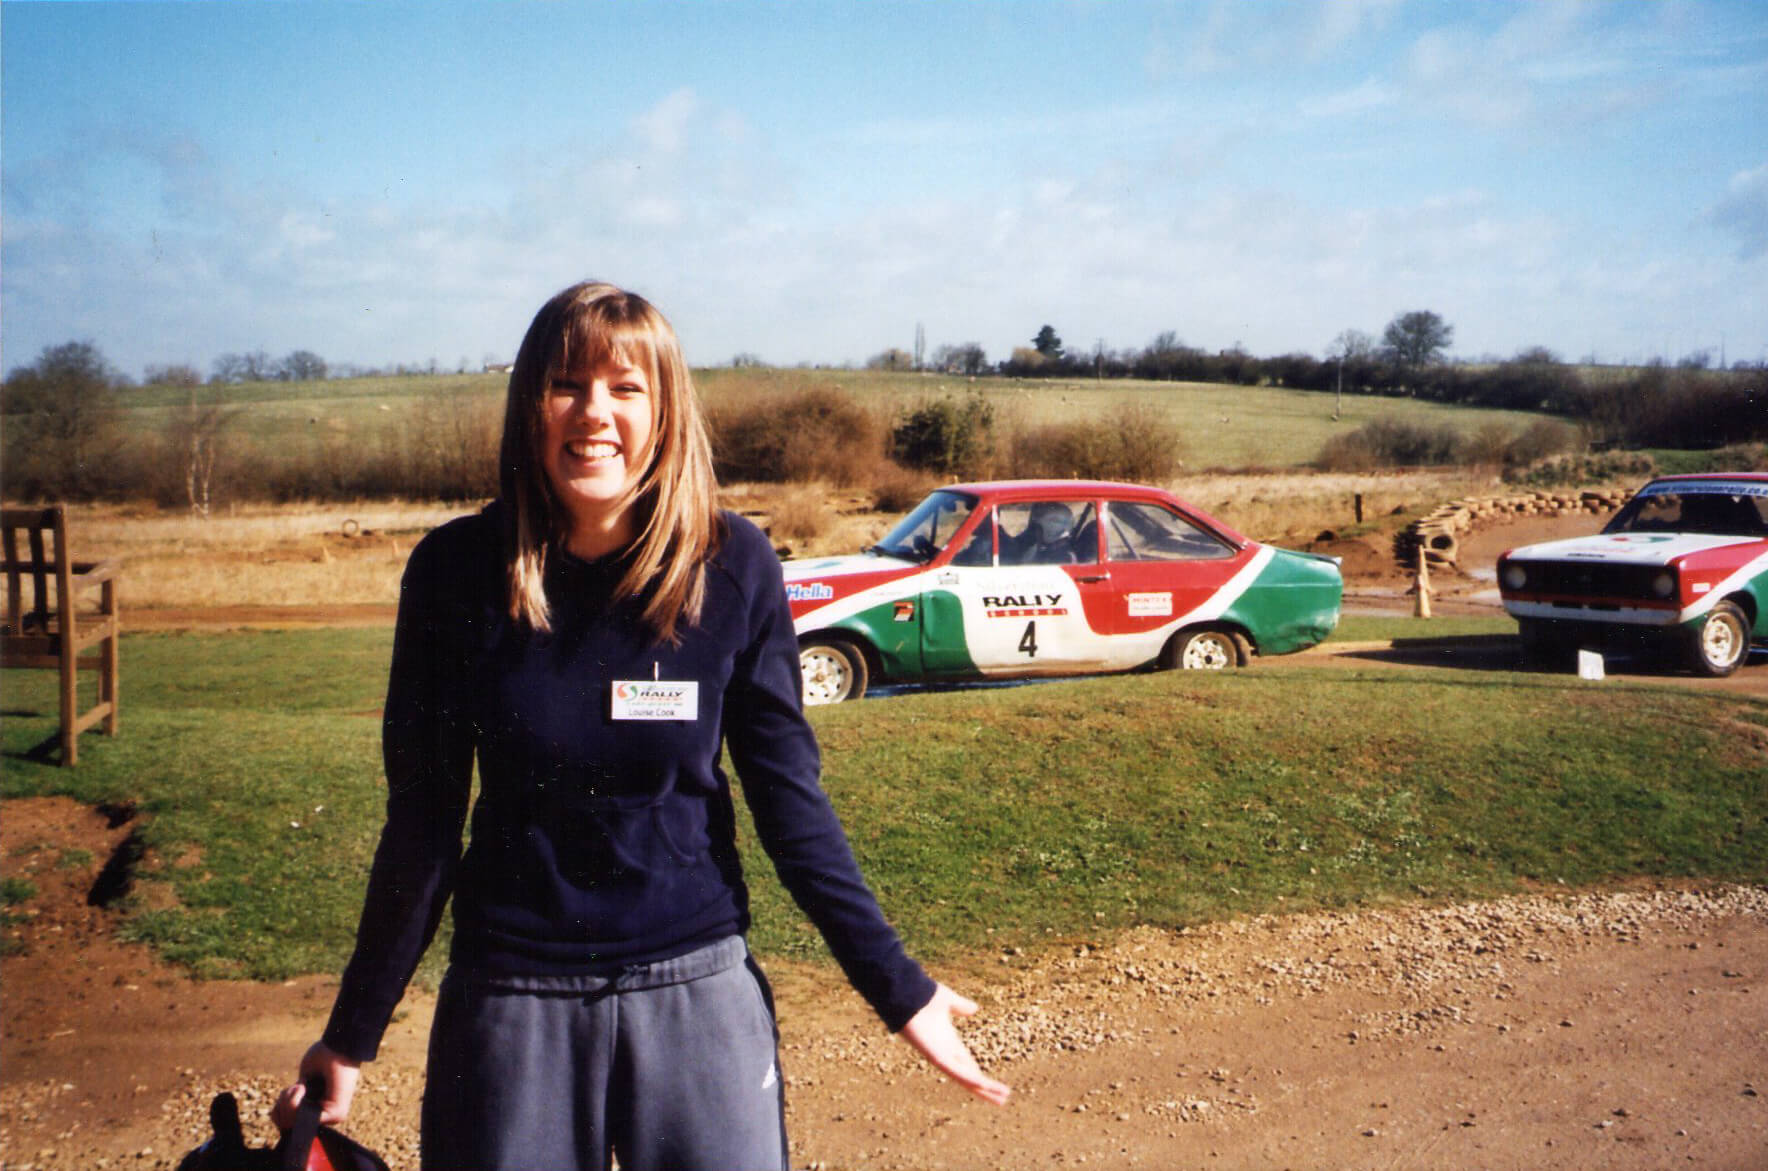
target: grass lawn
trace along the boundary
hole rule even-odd
[[[1496,894],[1559,881],[1578,886],[1654,877],[1768,880],[1768,704],[1633,680],[1592,687],[1557,677],[1323,667],[1282,659],[1244,672],[1159,674],[908,694],[815,710],[829,789],[868,876],[917,955],[946,962],[1143,923],[1181,925],[1246,913]],[[52,674],[7,673],[0,797],[64,793],[83,801],[137,801],[148,858],[129,903],[125,929],[200,973],[270,979],[339,968],[347,954],[381,811],[378,720],[390,634],[382,630],[126,636],[122,736],[83,741],[80,767],[68,771],[23,755],[52,730]],[[786,900],[746,832],[759,952],[815,958],[822,945]],[[1339,637],[1381,638],[1377,620],[1356,619]]]

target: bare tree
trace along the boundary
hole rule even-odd
[[[913,357],[901,349],[892,347],[868,359],[866,368],[893,371],[903,371],[913,369]]]
[[[962,374],[974,377],[987,371],[987,359],[985,349],[977,342],[968,342],[956,345],[942,345],[935,350],[932,362],[933,368],[946,373]]]
[[[212,381],[219,383],[260,382],[270,380],[276,376],[277,368],[267,353],[262,350],[224,353],[215,358],[212,365]]]
[[[1360,330],[1348,329],[1339,333],[1328,348],[1328,355],[1336,364],[1336,393],[1333,419],[1338,421],[1342,412],[1342,398],[1346,365],[1350,363],[1367,363],[1375,354],[1375,340],[1369,335]]]
[[[1397,364],[1408,369],[1414,369],[1440,360],[1453,339],[1453,328],[1437,313],[1425,309],[1400,314],[1388,324],[1383,335],[1383,345]]]
[[[174,413],[169,426],[169,438],[173,449],[179,452],[183,465],[187,500],[193,513],[206,519],[211,513],[213,479],[221,449],[221,434],[224,428],[244,411],[240,406],[228,406],[217,399],[199,400],[198,391],[193,387],[185,404]]]
[[[295,350],[282,359],[278,368],[279,377],[288,381],[317,381],[327,378],[327,364],[319,355],[309,350]]]
[[[142,380],[144,385],[152,386],[191,387],[202,385],[203,378],[199,370],[188,364],[171,364],[167,365],[149,365],[144,368]]]
[[[103,477],[116,442],[114,390],[124,381],[91,341],[76,341],[45,348],[33,364],[13,370],[5,380],[0,410],[10,417],[6,429],[9,485],[37,478],[35,490],[85,499],[93,495]]]

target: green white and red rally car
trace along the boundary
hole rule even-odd
[[[805,703],[830,703],[862,696],[870,680],[916,682],[1124,671],[1153,666],[1215,669],[1247,663],[1253,654],[1282,654],[1308,648],[1328,636],[1338,623],[1343,581],[1335,559],[1283,550],[1251,540],[1158,488],[1107,482],[1039,480],[962,483],[934,491],[875,545],[860,555],[785,562],[785,582],[800,644]]]
[[[1519,632],[1530,653],[1541,659],[1581,646],[1639,645],[1676,652],[1700,675],[1726,676],[1746,659],[1752,642],[1768,642],[1768,473],[1670,475],[1648,482],[1597,535],[1528,546],[1507,552],[1498,561],[1498,582],[1505,609],[1519,622]]]

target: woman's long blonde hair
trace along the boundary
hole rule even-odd
[[[538,630],[550,630],[550,609],[543,585],[547,558],[565,544],[568,517],[546,474],[542,446],[545,404],[553,376],[612,357],[646,371],[653,396],[653,433],[643,470],[630,485],[622,504],[635,510],[636,532],[617,591],[620,597],[643,597],[642,619],[658,641],[676,643],[680,624],[698,622],[703,601],[705,560],[718,544],[720,531],[710,445],[691,376],[671,324],[646,299],[603,282],[584,282],[559,292],[540,309],[524,337],[509,381],[501,447],[501,482],[505,511],[505,547],[511,616]]]

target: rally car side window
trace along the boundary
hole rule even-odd
[[[977,501],[973,496],[941,489],[932,493],[879,542],[870,547],[870,551],[922,562],[928,561],[945,545],[968,518]]]
[[[1114,502],[1109,506],[1107,530],[1107,556],[1112,560],[1181,561],[1223,559],[1235,555],[1232,547],[1175,513],[1152,503]]]
[[[952,558],[951,564],[958,566],[989,566],[994,564],[995,513],[991,510],[979,522],[968,541]]]
[[[997,511],[1000,533],[1000,565],[1092,564],[1098,561],[1094,508],[1091,502],[1047,500],[1004,504]]]

